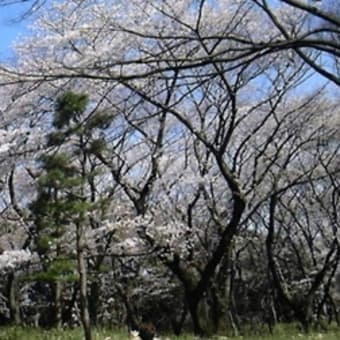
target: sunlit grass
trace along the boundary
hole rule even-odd
[[[0,328],[0,340],[83,340],[83,335],[82,330],[78,328],[74,329],[51,329],[47,330],[34,328],[20,327],[7,327],[3,328]],[[102,330],[94,329],[92,332],[93,336],[93,340],[109,340],[109,338],[113,340],[128,339],[126,332],[122,331]]]
[[[212,337],[211,339],[218,340],[226,340],[230,339],[239,340],[321,340],[340,340],[340,328],[335,328],[327,332],[312,332],[308,334],[298,331],[296,327],[292,326],[280,325],[275,328],[274,334],[245,335],[241,336],[233,337],[221,335]],[[0,340],[83,340],[83,335],[82,330],[78,328],[74,329],[54,329],[46,330],[24,327],[2,327],[0,330]],[[126,340],[129,338],[126,330],[93,329],[93,340]],[[192,335],[186,334],[179,337],[177,337],[170,335],[159,337],[163,339],[194,340],[196,338]]]

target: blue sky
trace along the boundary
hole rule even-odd
[[[16,20],[25,10],[28,7],[22,4],[18,4],[0,8],[0,61],[8,60],[12,56],[11,46],[12,42],[22,34],[25,34],[28,21],[26,20],[20,21]]]

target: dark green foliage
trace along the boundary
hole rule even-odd
[[[76,173],[76,168],[71,165],[71,160],[69,155],[63,153],[59,153],[57,154],[47,155],[41,156],[40,160],[42,164],[42,168],[46,170],[47,172],[52,171],[58,169],[62,172],[63,172],[67,175],[72,176]]]
[[[78,121],[81,115],[85,110],[88,103],[88,99],[87,95],[83,94],[78,94],[71,92],[66,92],[58,98],[55,105],[55,115],[53,124],[58,130],[69,124],[71,120]]]
[[[75,282],[78,278],[77,270],[76,265],[76,261],[68,258],[58,257],[50,262],[44,271],[32,274],[25,280],[49,282],[52,283],[57,281],[66,283]]]
[[[95,128],[103,129],[104,130],[108,128],[109,127],[112,120],[112,118],[110,115],[106,114],[96,114],[89,119],[86,124],[86,130],[90,131],[91,130]]]
[[[95,202],[89,194],[98,172],[93,162],[94,154],[99,153],[105,148],[105,142],[99,139],[93,139],[92,134],[98,136],[97,129],[104,129],[110,126],[110,117],[106,115],[84,115],[88,101],[86,95],[67,92],[56,100],[53,124],[55,130],[50,133],[47,141],[49,146],[56,147],[55,152],[42,156],[39,160],[42,173],[37,182],[38,186],[38,194],[36,199],[30,206],[36,226],[35,241],[35,251],[41,256],[43,271],[30,276],[32,280],[48,282],[51,286],[54,293],[55,325],[61,325],[62,319],[62,297],[65,282],[79,281],[80,291],[81,318],[84,328],[86,339],[91,339],[91,331],[89,319],[87,296],[87,266],[85,256],[86,238],[85,234],[86,226],[89,225],[88,212],[102,206],[99,201]]]
[[[64,141],[66,137],[66,134],[62,132],[58,131],[57,131],[49,134],[48,139],[47,145],[50,146],[56,146],[61,145]]]
[[[39,255],[40,254],[45,254],[51,247],[51,237],[49,237],[46,235],[39,235],[36,240],[36,249]]]
[[[80,223],[90,206],[81,195],[81,189],[86,179],[81,171],[77,168],[75,157],[75,150],[71,148],[69,153],[62,152],[44,155],[39,158],[40,166],[44,173],[38,179],[38,194],[36,200],[30,205],[30,209],[34,218],[36,228],[35,249],[41,256],[46,259],[44,265],[44,272],[34,276],[38,280],[48,281],[49,282],[74,280],[74,260],[69,259],[70,255],[66,253],[62,246],[65,233],[69,231],[73,228],[75,223]],[[70,135],[73,131],[70,124],[78,119],[86,108],[88,100],[86,95],[67,92],[57,99],[55,107],[56,109],[54,120],[54,126],[58,129],[49,135],[48,143],[51,145],[59,146],[66,142],[66,136]]]
[[[106,144],[104,140],[100,139],[94,139],[90,144],[89,149],[88,151],[93,154],[95,155],[99,155],[104,149],[105,151]]]

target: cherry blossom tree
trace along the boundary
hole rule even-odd
[[[101,172],[86,182],[87,198],[91,203],[103,202],[100,213],[91,215],[86,230],[89,268],[95,272],[115,257],[119,266],[112,269],[125,285],[117,285],[115,292],[123,295],[126,308],[132,310],[130,290],[137,291],[134,280],[147,287],[150,277],[157,277],[157,289],[169,284],[181,291],[183,318],[189,310],[195,333],[215,332],[226,319],[232,327],[237,328],[237,314],[243,309],[235,307],[235,296],[242,296],[233,285],[234,279],[244,284],[244,291],[249,293],[249,281],[234,272],[249,273],[248,262],[256,257],[251,254],[251,246],[266,257],[270,276],[261,275],[260,290],[270,283],[273,287],[269,301],[277,300],[277,317],[284,319],[290,312],[305,326],[311,322],[311,306],[324,304],[317,296],[322,289],[326,298],[336,272],[338,257],[338,228],[333,216],[336,212],[337,162],[336,132],[339,124],[334,115],[338,102],[330,96],[327,80],[338,86],[338,47],[339,22],[326,8],[300,1],[233,0],[199,1],[146,1],[134,0],[129,2],[83,1],[52,2],[37,18],[30,36],[17,46],[18,60],[15,65],[3,65],[0,70],[1,83],[13,88],[15,100],[5,111],[26,109],[18,121],[22,126],[34,120],[45,139],[56,146],[65,138],[73,142],[67,132],[50,134],[53,100],[66,89],[89,94],[91,113],[73,122],[77,138],[83,133],[89,143],[81,147],[87,168]],[[90,283],[92,317],[96,319],[100,286],[106,279]],[[284,287],[291,287],[306,279],[312,286],[306,295],[287,293]],[[16,143],[5,130],[3,152],[7,153]],[[279,275],[286,253],[293,268]],[[103,124],[105,129],[91,130],[97,123]],[[148,273],[143,279],[137,280],[139,273]],[[331,147],[323,147],[324,141],[331,141]],[[313,206],[319,208],[319,214],[313,214]],[[292,303],[297,295],[302,296],[300,301]],[[316,258],[315,251],[322,248]],[[58,120],[53,124],[63,126]]]

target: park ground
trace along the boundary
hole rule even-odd
[[[307,334],[300,331],[294,326],[284,326],[280,325],[274,330],[273,334],[264,333],[255,335],[226,336],[226,335],[215,336],[209,339],[216,340],[225,340],[229,339],[238,340],[295,340],[301,339],[312,340],[340,340],[340,329],[338,328],[331,329],[327,331],[314,331]],[[33,328],[21,327],[0,327],[0,340],[83,340],[83,335],[81,329],[77,328],[73,329],[59,329],[45,330]],[[93,340],[125,340],[129,339],[128,331],[123,330],[95,329],[93,332]],[[161,335],[157,338],[164,340],[170,340],[174,339],[181,340],[191,340],[198,339],[193,336],[194,335],[186,334],[179,337],[168,335]]]

